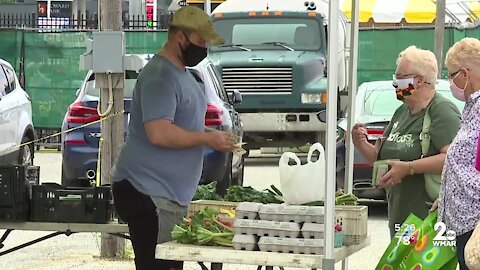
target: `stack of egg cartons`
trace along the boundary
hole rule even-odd
[[[235,249],[255,250],[259,249],[262,251],[303,254],[323,254],[324,242],[324,208],[320,206],[298,206],[279,204],[241,203],[236,207],[236,219],[234,223],[235,235],[233,241]]]

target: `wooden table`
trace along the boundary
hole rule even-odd
[[[235,250],[231,248],[204,246],[189,245],[179,244],[175,242],[169,242],[157,245],[156,252],[156,258],[163,259],[183,261],[206,262],[212,263],[211,269],[214,270],[222,269],[222,264],[237,264],[263,266],[268,266],[271,270],[273,266],[284,267],[304,268],[311,269],[322,269],[323,255],[313,255],[252,251]],[[363,242],[357,245],[345,246],[335,249],[335,259],[338,263],[351,255],[366,247],[370,244],[370,237],[368,237]]]
[[[129,239],[129,236],[125,234],[129,232],[127,224],[121,224],[114,222],[103,224],[79,223],[65,223],[43,222],[0,222],[0,229],[4,229],[6,230],[0,240],[0,250],[4,247],[3,243],[11,232],[15,230],[42,231],[52,231],[55,232],[47,235],[14,247],[4,251],[0,252],[0,256],[2,256],[25,247],[35,244],[59,235],[66,235],[68,236],[75,233],[94,232],[108,233],[122,238]]]

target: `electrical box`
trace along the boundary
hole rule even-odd
[[[92,68],[93,72],[98,73],[124,73],[123,59],[125,52],[125,39],[124,32],[118,31],[101,31],[99,32],[93,32],[92,59]]]
[[[86,51],[84,54],[80,55],[79,68],[79,70],[84,70],[88,71],[92,69],[93,67],[93,40],[91,39],[87,39],[85,42],[86,47]]]

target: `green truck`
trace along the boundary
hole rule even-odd
[[[245,140],[249,149],[264,147],[296,147],[315,142],[323,142],[327,123],[320,121],[319,113],[326,110],[327,66],[327,43],[328,3],[321,1],[287,0],[257,0],[253,1],[229,0],[219,5],[211,15],[215,29],[227,40],[224,45],[209,47],[209,57],[222,75],[222,79],[227,91],[239,90],[243,96],[243,101],[236,109],[240,114],[244,124]],[[347,24],[345,19],[340,18],[339,30],[338,84],[340,92],[346,92],[347,72],[346,38]],[[339,114],[346,108],[343,102],[339,102]]]

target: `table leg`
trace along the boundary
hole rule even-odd
[[[265,266],[266,270],[273,270],[274,267],[272,266]]]
[[[222,270],[223,264],[221,263],[211,263],[211,270]]]

